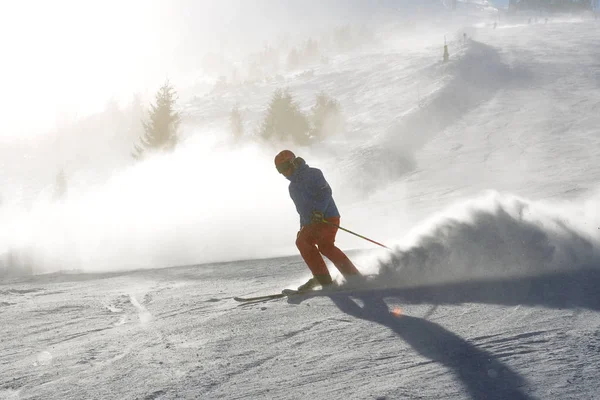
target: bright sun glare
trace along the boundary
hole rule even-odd
[[[3,54],[1,81],[4,93],[0,102],[3,110],[8,110],[10,128],[1,134],[10,136],[37,133],[51,127],[62,118],[71,118],[102,109],[109,97],[131,94],[143,84],[148,75],[155,72],[156,62],[150,55],[153,48],[160,48],[160,40],[153,26],[159,27],[156,2],[136,0],[120,1],[116,0],[90,1],[67,0],[47,1],[0,2],[0,41]]]

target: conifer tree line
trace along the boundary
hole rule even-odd
[[[339,102],[326,94],[320,93],[315,96],[314,105],[307,111],[302,110],[289,90],[279,88],[273,93],[264,116],[257,130],[252,136],[268,141],[290,141],[298,145],[306,146],[322,140],[340,130],[344,123]],[[255,79],[262,74],[279,70],[282,64],[290,70],[311,63],[328,63],[325,51],[349,51],[367,43],[375,41],[374,33],[363,26],[344,25],[318,39],[309,38],[296,46],[285,40],[277,47],[267,46],[248,60],[249,76]],[[168,152],[174,150],[180,141],[181,114],[177,107],[178,94],[168,79],[158,90],[145,118],[142,122],[143,132],[134,144],[130,155],[138,161],[155,152]],[[238,103],[230,110],[229,121],[229,129],[232,136],[236,141],[248,136],[245,131],[243,111]],[[228,79],[222,75],[215,84],[215,89],[230,89]],[[218,70],[220,65],[218,56],[208,57],[205,64],[210,67],[213,63]],[[236,69],[232,73],[232,81],[238,81]],[[273,79],[283,81],[283,77],[276,75]]]
[[[285,80],[282,74],[300,69],[308,68],[318,65],[328,64],[331,56],[355,50],[365,46],[372,46],[380,40],[373,30],[364,25],[353,25],[348,24],[336,27],[320,35],[301,40],[295,40],[287,36],[283,36],[274,42],[266,44],[261,50],[248,54],[242,62],[233,64],[221,55],[210,53],[205,55],[202,59],[202,69],[211,74],[220,74],[219,79],[214,83],[213,91],[217,93],[229,87],[233,87],[261,82],[277,82]]]
[[[313,143],[322,141],[329,136],[340,131],[344,123],[339,102],[322,91],[316,95],[313,106],[306,113],[301,109],[289,89],[277,88],[272,95],[257,133],[258,138],[268,142],[291,142],[300,146],[308,146]],[[169,152],[174,150],[180,141],[179,128],[181,121],[181,113],[176,109],[177,93],[168,80],[158,90],[155,96],[154,103],[150,105],[148,119],[142,122],[144,131],[136,144],[131,154],[135,159],[139,160],[154,152]],[[229,115],[229,130],[235,140],[240,140],[245,135],[243,116],[239,104],[235,104]]]
[[[510,0],[509,4],[509,8],[514,10],[517,9],[531,9],[553,11],[587,10],[590,10],[594,8],[595,0]]]
[[[277,88],[272,95],[256,134],[259,139],[269,142],[291,142],[299,146],[308,146],[313,143],[321,141],[338,132],[343,128],[344,122],[339,102],[322,91],[315,96],[314,104],[307,113],[302,110],[289,89]],[[230,132],[235,139],[239,139],[244,136],[243,118],[238,103],[232,109],[230,115]]]

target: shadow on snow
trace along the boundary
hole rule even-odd
[[[600,311],[600,270],[595,268],[558,272],[541,276],[441,284],[415,288],[371,289],[339,293],[316,293],[287,300],[295,304],[311,297],[328,296],[341,311],[351,316],[380,324],[394,331],[420,355],[445,366],[461,381],[473,399],[529,399],[522,388],[526,386],[524,378],[499,361],[492,353],[482,350],[439,325],[425,319],[409,316],[395,317],[389,310],[384,298],[393,298],[405,304],[449,304],[476,303],[497,304],[510,306],[517,305],[540,306],[550,308],[585,308]],[[361,306],[354,299],[361,301],[365,305]]]
[[[349,295],[335,295],[330,297],[340,310],[349,315],[383,325],[396,333],[423,357],[443,365],[449,369],[463,384],[473,399],[512,399],[517,400],[530,398],[520,389],[527,384],[522,377],[501,362],[490,353],[479,349],[462,338],[439,325],[421,318],[406,316],[396,317],[389,312],[388,307],[381,296],[376,292],[366,293],[362,292],[355,296],[364,302],[364,306],[359,306]]]

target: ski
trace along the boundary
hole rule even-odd
[[[252,297],[234,297],[233,300],[240,302],[255,302],[272,300],[290,296],[294,295],[310,293],[308,292],[302,292],[297,290],[289,289],[284,289],[281,293]]]
[[[246,302],[263,301],[281,298],[286,296],[286,295],[282,293],[278,293],[276,294],[267,295],[252,297],[236,297],[232,298],[236,301],[241,302]]]
[[[233,300],[240,302],[254,302],[267,301],[287,297],[298,295],[313,296],[341,293],[354,292],[358,290],[370,290],[366,287],[360,288],[344,286],[334,286],[331,287],[305,291],[300,291],[292,289],[283,289],[280,293],[260,296],[252,297],[234,297]]]

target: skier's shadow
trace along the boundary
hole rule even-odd
[[[493,400],[510,399],[517,400],[530,398],[521,389],[527,385],[522,377],[501,362],[490,353],[479,349],[457,335],[430,321],[423,319],[404,315],[399,317],[394,316],[389,310],[387,305],[382,298],[375,293],[353,295],[364,302],[362,307],[348,295],[340,294],[333,294],[329,296],[337,307],[345,313],[354,317],[378,323],[389,328],[395,332],[422,356],[439,363],[450,369],[455,376],[464,384],[472,399],[482,399]]]

